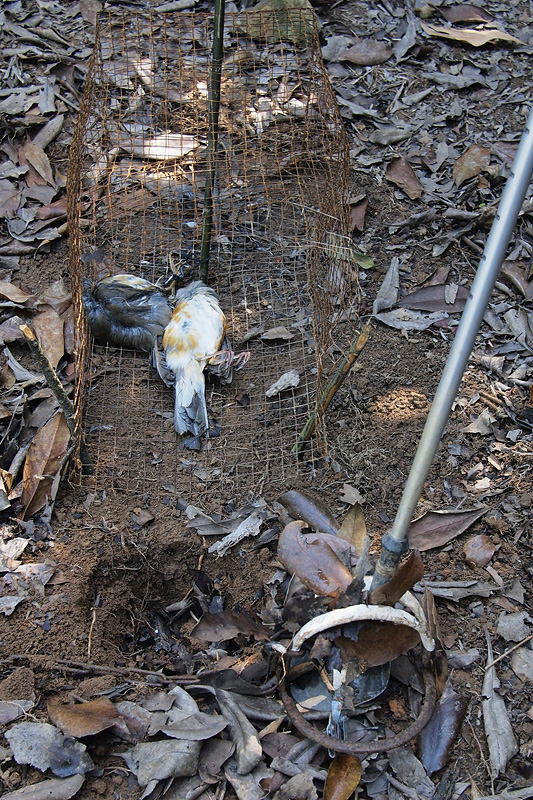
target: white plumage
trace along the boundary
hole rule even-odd
[[[163,345],[166,367],[159,365],[159,372],[166,383],[174,385],[175,397],[174,426],[177,432],[181,434],[188,432],[198,435],[205,433],[209,425],[205,397],[205,384],[204,371],[206,367],[217,374],[222,383],[230,383],[232,378],[232,363],[235,359],[225,335],[226,331],[226,320],[214,290],[197,280],[176,293],[176,304],[170,321],[166,327],[163,337]]]

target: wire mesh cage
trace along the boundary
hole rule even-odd
[[[317,395],[332,364],[339,328],[355,295],[356,280],[345,252],[346,219],[347,141],[322,60],[313,14],[297,10],[282,20],[272,12],[226,15],[212,242],[208,280],[218,293],[235,351],[250,350],[251,359],[229,387],[207,381],[208,414],[219,424],[220,436],[204,440],[200,452],[187,450],[172,426],[173,394],[159,379],[145,354],[94,344],[87,328],[82,303],[83,283],[107,272],[127,272],[155,281],[178,273],[184,281],[197,279],[206,173],[206,149],[212,18],[181,13],[158,15],[150,13],[102,14],[70,157],[68,184],[71,270],[78,337],[79,380],[76,397],[77,417],[96,468],[91,480],[95,486],[160,496],[174,488],[210,508],[222,499],[243,497],[288,485],[324,453],[325,438],[320,424],[302,463],[291,452],[296,437],[316,405]],[[267,398],[266,390],[288,371],[297,370],[298,385]]]

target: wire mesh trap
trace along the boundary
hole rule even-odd
[[[95,466],[94,486],[160,496],[174,489],[212,508],[219,499],[240,498],[285,486],[324,453],[325,438],[322,426],[300,462],[289,452],[316,403],[317,394],[334,362],[348,306],[355,296],[355,277],[345,243],[346,215],[347,141],[322,60],[313,16],[297,10],[289,18],[291,44],[279,30],[280,19],[271,12],[239,15],[226,15],[212,247],[208,280],[218,292],[235,351],[251,350],[251,360],[228,387],[207,381],[207,412],[220,426],[220,437],[204,440],[201,452],[186,450],[172,426],[173,392],[162,383],[144,354],[94,344],[86,325],[81,301],[83,281],[121,270],[155,281],[177,274],[185,281],[197,279],[206,173],[206,137],[208,129],[208,88],[212,19],[199,15],[105,14],[101,17],[70,157],[68,188],[71,239],[70,260],[79,344],[79,380],[76,399],[77,417]],[[299,384],[269,399],[265,391],[289,370],[297,370]],[[344,338],[353,338],[354,321]]]

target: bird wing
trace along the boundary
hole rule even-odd
[[[157,337],[154,342],[151,357],[152,366],[156,369],[162,381],[169,387],[175,387],[176,378],[175,374],[168,366],[165,352],[162,348],[162,337]]]
[[[137,326],[143,318],[148,318],[157,325],[165,326],[170,318],[171,310],[165,297],[155,285],[141,278],[127,274],[119,274],[99,281],[93,288],[93,295],[96,300],[114,320],[127,327]]]
[[[233,353],[230,342],[226,334],[219,349],[207,362],[206,369],[210,374],[215,375],[222,384],[229,384],[232,382],[233,374],[232,359]]]

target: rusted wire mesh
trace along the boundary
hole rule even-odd
[[[172,425],[173,394],[158,378],[145,355],[94,345],[85,324],[81,299],[82,282],[111,265],[114,272],[127,271],[154,281],[183,269],[187,280],[197,280],[205,181],[208,83],[213,19],[187,14],[154,15],[147,13],[102,16],[70,158],[68,187],[71,246],[70,258],[79,343],[79,380],[76,399],[77,414],[95,464],[94,485],[159,496],[174,489],[193,498],[238,498],[287,485],[325,451],[322,425],[299,463],[290,450],[315,405],[318,391],[339,353],[336,331],[354,295],[354,279],[344,252],[347,152],[344,131],[322,62],[316,29],[309,33],[310,17],[303,12],[291,13],[297,45],[278,40],[279,20],[268,11],[254,17],[252,39],[243,15],[226,15],[213,241],[209,279],[219,295],[235,350],[250,349],[252,358],[228,388],[208,382],[208,412],[220,425],[221,437],[206,440],[200,453],[184,449]],[[300,385],[270,399],[264,393],[282,374],[294,368],[300,373]],[[352,322],[343,343],[355,332]]]

